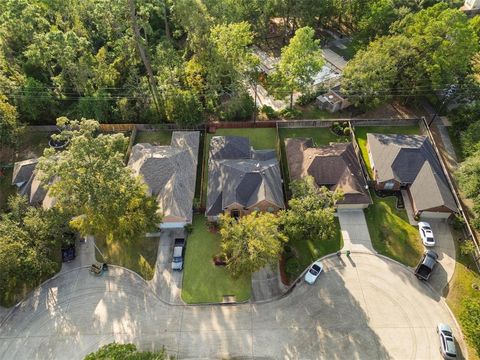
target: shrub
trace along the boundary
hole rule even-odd
[[[346,136],[350,136],[351,132],[351,129],[349,127],[345,127],[343,130],[344,135]]]
[[[281,109],[280,115],[285,118],[290,119],[299,118],[301,115],[301,111],[298,110],[293,108],[286,108],[282,110]]]
[[[219,117],[221,120],[226,121],[247,120],[251,118],[255,109],[255,105],[253,100],[248,93],[244,92],[237,96],[230,99],[225,102],[220,106]]]
[[[261,112],[265,114],[268,119],[274,119],[278,117],[278,113],[271,107],[267,105],[263,105],[261,109]]]

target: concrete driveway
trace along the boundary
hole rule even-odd
[[[340,224],[344,245],[342,250],[346,250],[364,252],[369,252],[373,253],[375,252],[372,245],[364,212],[362,209],[354,210],[339,210],[337,212]]]
[[[313,287],[302,283],[287,296],[279,300],[263,304],[249,304],[233,306],[170,306],[159,300],[141,278],[127,271],[113,266],[104,277],[94,277],[84,268],[62,273],[43,286],[11,313],[0,326],[0,359],[80,359],[100,346],[113,341],[134,343],[143,349],[158,349],[164,344],[168,352],[181,358],[210,358],[315,359],[439,359],[435,324],[440,321],[450,323],[456,335],[460,334],[443,300],[425,284],[419,281],[404,267],[375,255],[353,253],[351,259],[331,257],[325,260],[325,271]]]
[[[439,256],[439,266],[436,267],[429,281],[438,293],[443,294],[445,286],[449,283],[453,276],[455,270],[456,260],[456,253],[454,241],[450,227],[445,220],[439,219],[427,219],[426,221],[430,224],[435,237],[436,245],[432,248]]]
[[[160,297],[165,302],[171,304],[183,304],[181,298],[181,294],[183,275],[183,271],[172,271],[171,266],[173,251],[174,238],[181,238],[185,237],[183,229],[181,230],[165,230],[161,233],[154,276],[148,283],[153,289],[156,295]]]

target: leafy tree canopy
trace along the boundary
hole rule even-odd
[[[61,139],[69,139],[69,144],[63,152],[56,152],[52,149],[46,149],[43,156],[39,161],[38,168],[41,172],[44,185],[56,202],[55,206],[61,210],[74,216],[70,224],[84,235],[90,234],[108,236],[125,240],[131,239],[153,228],[161,222],[157,212],[157,204],[154,198],[147,196],[145,187],[138,178],[133,177],[130,169],[125,167],[123,159],[127,144],[127,140],[123,134],[106,135],[98,133],[99,124],[94,120],[70,120],[66,118],[58,118],[58,125],[65,130],[57,137]]]

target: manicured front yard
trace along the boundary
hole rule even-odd
[[[420,134],[420,130],[418,126],[364,126],[360,127],[355,127],[354,131],[355,133],[356,139],[361,151],[362,156],[367,166],[368,173],[372,177],[371,167],[368,155],[367,146],[367,133],[393,134],[416,135]]]
[[[249,276],[244,276],[237,279],[233,279],[225,267],[219,266],[215,266],[212,260],[213,256],[220,253],[220,235],[210,232],[206,225],[206,218],[202,215],[195,215],[193,223],[193,232],[189,235],[185,260],[185,265],[183,278],[182,299],[187,303],[221,302],[224,295],[235,295],[237,302],[248,300],[250,296],[251,286],[251,280]]]
[[[376,251],[391,258],[411,267],[415,266],[423,253],[423,249],[417,229],[409,223],[407,215],[405,210],[396,208],[396,197],[391,197],[381,198],[372,193],[373,204],[365,210],[365,214],[372,243]]]
[[[328,254],[335,253],[343,247],[343,241],[340,229],[338,218],[335,218],[336,231],[335,236],[327,241],[294,240],[289,241],[287,244],[292,250],[291,257],[286,260],[285,267],[288,279],[292,281],[298,277],[304,269],[308,267],[312,262],[319,258]]]
[[[160,237],[149,237],[141,236],[137,239],[133,239],[128,242],[112,240],[108,240],[98,237],[95,240],[95,244],[106,258],[105,261],[96,249],[96,259],[100,262],[106,261],[108,263],[122,266],[132,270],[141,275],[144,279],[149,280],[153,278],[158,248]]]

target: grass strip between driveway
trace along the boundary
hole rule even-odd
[[[398,261],[403,264],[413,267],[417,264],[423,252],[423,246],[421,243],[417,228],[410,224],[405,209],[396,209],[396,197],[389,197],[381,198],[371,192],[373,203],[365,210],[365,214],[370,235],[374,249],[379,253]]]

